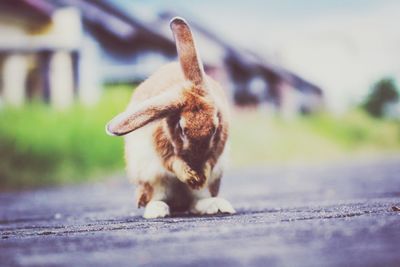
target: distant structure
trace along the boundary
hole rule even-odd
[[[21,105],[29,99],[36,98],[42,99],[58,109],[68,108],[76,99],[88,105],[96,103],[100,96],[102,83],[139,82],[147,77],[160,66],[176,58],[176,48],[169,29],[169,20],[176,14],[165,12],[158,14],[157,19],[151,22],[145,22],[116,5],[105,1],[83,0],[0,0],[0,35],[7,38],[0,38],[0,101],[12,105]],[[286,114],[314,112],[322,106],[323,96],[322,90],[318,87],[287,70],[269,63],[253,52],[242,50],[222,39],[198,23],[190,21],[201,53],[206,72],[218,80],[228,89],[228,93],[236,104],[242,106],[265,103]]]

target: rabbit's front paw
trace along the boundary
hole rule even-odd
[[[208,163],[206,163],[201,174],[198,173],[189,168],[190,178],[191,179],[187,180],[187,184],[193,189],[199,189],[203,187],[206,183],[207,179],[210,177],[211,173],[211,165]]]
[[[176,160],[173,164],[173,168],[174,172],[179,180],[185,183],[190,187],[193,189],[199,189],[203,187],[205,185],[207,178],[205,175],[200,174],[192,169],[187,163],[179,159],[180,160]]]
[[[201,215],[208,214],[208,215],[220,213],[233,214],[235,213],[235,211],[231,204],[226,200],[222,198],[218,197],[210,197],[212,198],[207,198],[198,200],[191,210],[192,213]]]
[[[199,174],[190,168],[189,167],[186,171],[187,175],[186,183],[193,189],[199,189],[203,187],[206,181],[206,177],[203,175]]]
[[[143,217],[147,219],[156,218],[162,218],[170,215],[170,211],[169,207],[165,202],[161,201],[150,201],[146,206],[145,211]]]

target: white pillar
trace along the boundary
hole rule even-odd
[[[55,52],[51,57],[50,62],[50,73],[49,77],[50,97],[50,102],[53,107],[57,109],[63,109],[67,108],[72,105],[74,97],[74,83],[73,70],[72,59],[70,53],[64,51]]]
[[[63,47],[67,47],[72,50],[78,48],[80,44],[83,35],[83,31],[80,13],[78,9],[74,7],[65,7],[59,8],[52,14],[52,26],[49,33],[52,38],[52,42],[59,45]]]
[[[79,99],[84,105],[88,105],[90,106],[95,104],[99,101],[102,89],[100,80],[101,74],[99,50],[98,45],[92,40],[87,38],[83,41],[79,56],[79,68],[78,66],[79,74],[79,82],[78,93]]]
[[[11,105],[16,106],[20,106],[24,103],[26,95],[26,80],[28,72],[28,59],[26,56],[18,54],[12,54],[5,57],[3,65],[3,94],[4,102]]]

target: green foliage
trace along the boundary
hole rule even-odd
[[[76,182],[113,171],[121,169],[123,165],[122,139],[109,137],[105,134],[104,127],[107,121],[119,112],[123,110],[130,96],[131,90],[122,87],[106,90],[102,101],[96,106],[89,108],[77,105],[67,111],[61,112],[54,111],[51,107],[38,103],[31,103],[19,109],[6,108],[0,111],[0,189],[30,187],[40,185],[48,185],[62,183]]]
[[[363,106],[367,112],[376,117],[384,117],[385,105],[389,103],[397,102],[399,98],[399,95],[395,84],[393,80],[389,78],[384,78],[376,83],[373,87],[371,92]]]

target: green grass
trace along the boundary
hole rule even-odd
[[[38,103],[29,104],[19,109],[6,108],[0,111],[0,190],[22,188],[79,182],[104,177],[114,172],[122,170],[124,166],[123,155],[123,138],[106,136],[104,126],[111,118],[124,109],[130,97],[132,89],[126,86],[113,86],[106,90],[99,104],[90,108],[76,105],[67,111],[58,112],[46,105]],[[370,154],[400,152],[400,122],[373,119],[360,111],[354,111],[340,118],[335,118],[328,114],[321,114],[309,117],[302,117],[286,120],[256,112],[238,112],[234,114],[231,129],[231,161],[233,166],[246,166],[293,161],[319,161]]]
[[[106,91],[100,103],[93,107],[87,108],[77,104],[68,111],[59,112],[55,111],[49,106],[38,103],[31,103],[20,109],[8,108],[0,111],[0,189],[32,187],[43,185],[77,182],[104,175],[123,168],[123,158],[122,139],[110,137],[105,134],[104,127],[107,121],[119,112],[123,110],[130,97],[131,91],[128,87],[119,87]]]
[[[286,120],[260,113],[250,112],[235,114],[231,129],[231,158],[234,166],[255,165],[269,163],[278,163],[290,161],[313,162],[318,162],[335,159],[358,156],[375,156],[383,154],[400,152],[400,123],[395,121],[380,120],[372,118],[361,111],[356,110],[337,118],[329,114],[320,114],[307,117],[299,117]]]

